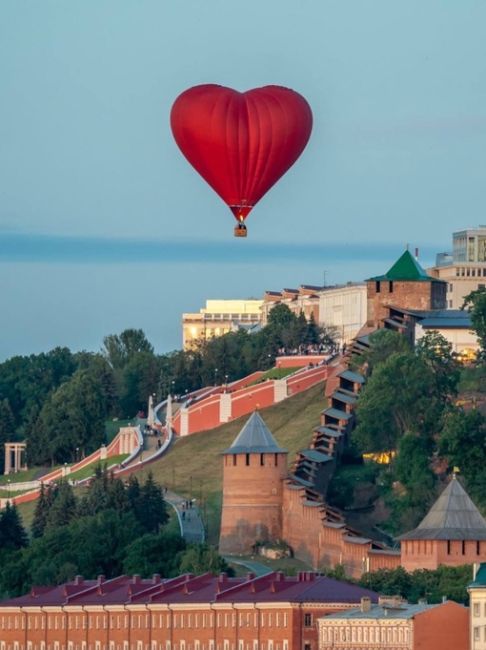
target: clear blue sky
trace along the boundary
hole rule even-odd
[[[326,269],[328,282],[355,280],[386,270],[408,242],[421,247],[426,258],[449,246],[451,231],[485,222],[486,170],[486,4],[478,0],[336,1],[322,0],[42,0],[3,0],[0,4],[0,295],[0,358],[48,349],[57,344],[97,350],[104,335],[131,326],[143,327],[159,352],[180,346],[180,312],[198,309],[206,298],[260,296],[265,288],[321,282]],[[293,87],[307,98],[314,112],[314,133],[301,159],[250,215],[248,241],[233,240],[231,213],[179,154],[167,124],[172,101],[186,87],[205,82],[221,83],[242,90],[272,83]]]

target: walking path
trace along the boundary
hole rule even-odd
[[[224,556],[224,558],[228,563],[240,565],[246,568],[250,571],[254,573],[258,577],[272,572],[272,569],[265,565],[259,562],[242,559],[231,556]]]
[[[169,490],[164,495],[165,500],[173,507],[177,515],[182,536],[187,543],[203,543],[205,540],[205,531],[198,507],[194,505],[188,508],[183,506],[188,502],[185,499]]]

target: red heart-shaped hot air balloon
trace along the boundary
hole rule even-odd
[[[244,221],[253,207],[292,165],[303,151],[309,139],[312,127],[312,114],[309,104],[301,95],[292,90],[278,86],[268,86],[241,93],[232,89],[212,84],[205,84],[188,89],[177,98],[171,110],[171,127],[176,142],[184,155],[191,164],[231,209],[239,224],[235,231],[238,236],[247,236]]]

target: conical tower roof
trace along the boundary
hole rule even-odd
[[[416,259],[411,254],[407,249],[385,274],[385,275],[374,277],[370,280],[377,281],[431,281],[435,279],[429,276]]]
[[[441,540],[486,540],[486,522],[458,480],[454,477],[417,528],[399,537],[400,540],[434,539]]]
[[[274,437],[257,411],[255,411],[247,421],[230,447],[223,452],[223,454],[258,453],[287,453],[287,450],[280,448]]]

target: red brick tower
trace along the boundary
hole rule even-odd
[[[374,277],[367,281],[367,324],[371,327],[382,327],[385,319],[389,317],[390,307],[396,307],[407,310],[431,310],[446,309],[447,303],[446,299],[447,283],[429,276],[407,249],[385,275]]]
[[[417,528],[399,537],[401,544],[401,564],[408,572],[417,569],[436,569],[439,565],[457,566],[486,561],[486,522],[454,474],[452,480],[439,497]]]
[[[224,460],[223,483],[223,500],[219,552],[229,554],[246,554],[251,552],[255,542],[281,538],[282,531],[282,493],[283,481],[287,474],[287,451],[279,447],[273,436],[258,413],[254,412],[230,447],[223,452]]]

